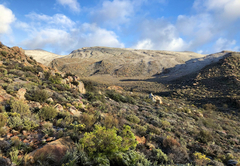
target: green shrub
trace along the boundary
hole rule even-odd
[[[153,164],[147,159],[143,153],[137,152],[133,150],[130,150],[124,153],[122,152],[117,152],[110,156],[109,157],[112,164],[112,165],[121,166],[136,166],[134,165],[141,166],[152,166]]]
[[[25,117],[23,119],[23,129],[26,129],[28,131],[35,129],[40,125],[35,121],[30,119],[31,118]]]
[[[95,87],[93,82],[91,81],[84,81],[83,79],[84,86],[87,92],[96,92],[96,87]]]
[[[203,108],[206,110],[210,110],[214,111],[217,110],[217,107],[214,105],[210,103],[203,105]]]
[[[6,92],[10,94],[13,94],[11,93],[15,92],[15,90],[14,85],[9,84],[6,88]]]
[[[90,130],[93,125],[96,121],[96,117],[92,114],[92,115],[85,113],[83,113],[81,118],[82,124],[83,122],[86,126],[86,129],[89,130]]]
[[[61,76],[55,75],[56,76],[51,76],[49,77],[49,81],[50,81],[54,84],[61,84],[62,79]]]
[[[50,97],[47,91],[45,90],[41,90],[37,89],[39,90],[35,90],[33,95],[32,100],[42,103],[47,101],[46,100]]]
[[[139,123],[140,121],[140,119],[135,115],[131,114],[127,116],[126,119],[131,122],[134,123]]]
[[[104,96],[97,93],[92,92],[88,92],[87,95],[87,99],[92,102],[95,101],[99,101],[97,100],[104,102],[105,102],[105,100]]]
[[[4,113],[0,113],[0,128],[5,126],[5,125],[7,122],[8,116]]]
[[[57,114],[58,114],[56,109],[50,106],[46,106],[42,108],[41,109],[38,114],[39,114],[39,117],[43,120],[51,120],[57,116]]]
[[[37,73],[37,69],[32,66],[24,66],[22,70],[25,71],[29,71],[33,73]]]
[[[158,135],[161,134],[161,130],[158,128],[152,125],[148,125],[148,131],[149,133],[153,133]]]
[[[147,127],[147,126],[136,125],[135,127],[136,129],[138,134],[142,136],[145,136],[146,135]]]
[[[121,151],[127,151],[130,147],[135,148],[137,144],[134,135],[130,130],[130,126],[125,126],[124,130],[122,131],[121,136],[117,135],[117,128],[107,129],[98,125],[96,125],[94,131],[89,133],[85,133],[83,138],[79,141],[84,148],[87,153],[91,156],[99,156],[110,155],[116,152]]]
[[[118,120],[112,116],[110,115],[108,116],[106,116],[103,123],[104,123],[104,125],[108,130],[108,128],[117,127],[118,125]]]
[[[23,128],[23,122],[21,118],[17,116],[15,117],[10,117],[8,120],[8,125],[9,127],[14,129],[19,130]]]
[[[12,101],[10,107],[11,105],[11,112],[15,112],[20,114],[21,115],[26,115],[30,113],[28,105],[26,104],[22,101],[14,100],[16,101]]]
[[[8,129],[3,127],[0,127],[0,136],[1,136],[5,135],[8,131]]]
[[[123,102],[127,102],[127,99],[125,97],[118,93],[112,90],[112,91],[108,90],[106,93],[106,96],[118,102],[121,102],[119,101]]]
[[[1,53],[4,57],[5,56],[8,54],[6,51],[1,51]]]
[[[168,156],[164,153],[163,153],[161,149],[156,149],[154,148],[152,152],[152,154],[151,159],[156,162],[154,162],[155,165],[160,164],[165,164],[169,161]]]
[[[0,72],[3,73],[4,77],[5,76],[8,74],[8,70],[3,68],[0,68]]]
[[[213,137],[210,132],[205,130],[201,130],[198,136],[199,141],[203,143],[207,143],[213,140]]]

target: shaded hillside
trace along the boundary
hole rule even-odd
[[[71,54],[60,59],[56,59],[51,62],[51,67],[55,67],[61,71],[65,72],[70,71],[78,75],[87,77],[89,76],[107,74],[112,76],[121,77],[137,77],[141,76],[145,77],[149,77],[153,75],[162,73],[165,69],[173,67],[179,64],[183,64],[187,61],[191,59],[204,57],[204,55],[199,54],[191,52],[182,52],[160,51],[145,50],[127,49],[114,48],[102,47],[91,47],[87,48],[84,48],[73,51]]]
[[[207,66],[200,71],[200,72],[190,79],[186,77],[176,80],[174,85],[177,90],[177,94],[179,94],[191,100],[195,100],[205,103],[209,102],[213,102],[219,106],[224,106],[222,105],[234,107],[240,104],[240,53],[233,52],[225,55],[223,59],[221,59],[217,62]]]

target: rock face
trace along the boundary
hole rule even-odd
[[[25,165],[29,166],[34,164],[37,160],[41,158],[41,161],[48,159],[46,158],[51,156],[51,158],[55,163],[60,164],[60,160],[63,158],[67,151],[71,151],[73,150],[74,142],[69,138],[71,137],[65,137],[49,143],[44,146],[41,148],[34,151],[27,155],[27,159]]]

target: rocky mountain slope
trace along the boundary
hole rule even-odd
[[[208,65],[197,73],[196,75],[191,78],[182,78],[176,81],[174,85],[180,95],[181,94],[187,98],[193,100],[198,100],[198,102],[206,103],[211,101],[221,107],[223,106],[228,107],[233,107],[240,106],[240,53],[236,52],[228,53],[221,59],[217,62]]]
[[[25,50],[25,54],[30,57],[31,57],[37,61],[38,62],[43,64],[47,66],[49,66],[49,64],[50,64],[52,60],[59,58],[62,58],[63,56],[52,53],[47,51],[41,50]]]
[[[155,103],[150,99],[146,93],[125,91],[123,87],[113,86],[108,87],[95,82],[87,81],[81,82],[81,78],[71,73],[63,73],[38,63],[32,58],[25,55],[23,49],[16,47],[10,48],[0,44],[0,165],[53,166],[82,165],[89,166],[94,165],[117,166],[140,165],[144,166],[161,165],[176,165],[180,164],[191,165],[212,165],[216,166],[229,165],[239,165],[240,155],[240,117],[238,105],[218,106],[210,102],[197,106],[191,101],[185,99],[194,96],[183,89],[191,86],[199,95],[202,90],[194,87],[200,85],[210,85],[204,92],[209,97],[214,94],[214,83],[219,82],[218,77],[223,76],[220,91],[226,85],[231,91],[237,88],[239,76],[239,54],[226,55],[223,60],[202,69],[198,76],[188,80],[180,80],[176,85],[179,89],[169,97],[161,97],[163,104]],[[238,90],[228,95],[239,95]],[[213,84],[204,81],[209,79]],[[165,90],[171,91],[166,85]],[[178,93],[182,88],[184,93]],[[226,82],[225,77],[229,78]]]
[[[198,54],[193,52],[182,52],[160,51],[147,50],[125,49],[116,48],[100,47],[91,47],[87,48],[84,48],[73,51],[71,54],[60,59],[56,59],[51,62],[51,67],[55,67],[61,71],[71,71],[80,76],[89,76],[107,74],[112,76],[123,77],[147,77],[164,72],[167,68],[171,68],[177,65],[183,64],[191,59],[196,59],[205,57],[205,55]]]

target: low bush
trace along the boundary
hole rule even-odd
[[[105,100],[104,96],[97,93],[92,92],[88,92],[86,95],[88,100],[92,102],[96,101],[100,100],[98,101],[105,102]]]
[[[203,143],[207,143],[213,140],[213,137],[210,132],[205,130],[201,130],[198,136],[198,140]]]
[[[7,122],[8,116],[4,113],[0,113],[0,128],[5,126],[5,125]]]
[[[155,161],[154,164],[156,165],[161,164],[165,164],[169,162],[168,156],[164,153],[163,153],[161,149],[156,149],[155,147],[152,151],[152,154],[150,158],[154,161]]]
[[[62,78],[61,76],[57,75],[53,76],[51,76],[49,77],[49,81],[50,81],[54,84],[61,84]]]
[[[91,129],[93,125],[96,121],[96,117],[92,114],[92,115],[85,113],[83,113],[81,118],[82,124],[83,122],[86,126],[86,129],[89,130]]]
[[[108,129],[113,127],[117,127],[119,122],[118,121],[117,119],[110,115],[111,116],[106,116],[103,123],[106,128]]]
[[[131,122],[134,123],[138,124],[140,121],[140,119],[135,115],[131,114],[127,116],[126,119]]]
[[[134,135],[130,130],[130,126],[125,126],[124,130],[122,131],[121,135],[117,135],[117,128],[107,129],[98,125],[96,125],[94,131],[89,133],[85,133],[83,138],[80,141],[81,145],[83,146],[85,150],[91,157],[98,156],[112,155],[116,152],[122,152],[126,151],[130,148],[135,148],[137,144]]]
[[[8,120],[8,126],[13,129],[19,130],[23,129],[23,123],[22,119],[18,116],[14,117],[10,117]]]
[[[205,110],[209,110],[216,111],[217,109],[218,108],[214,105],[210,103],[206,104],[204,104],[203,107]]]
[[[30,113],[28,105],[26,104],[22,101],[14,100],[16,101],[11,101],[10,108],[11,106],[11,112],[19,113],[21,115],[26,115]]]
[[[51,120],[57,116],[57,114],[58,114],[56,109],[50,106],[46,106],[42,108],[41,109],[38,114],[39,114],[40,119],[45,120]]]
[[[46,100],[50,97],[47,91],[46,90],[42,90],[36,89],[38,90],[35,90],[33,95],[31,99],[31,100],[36,101],[41,103],[46,102]]]

